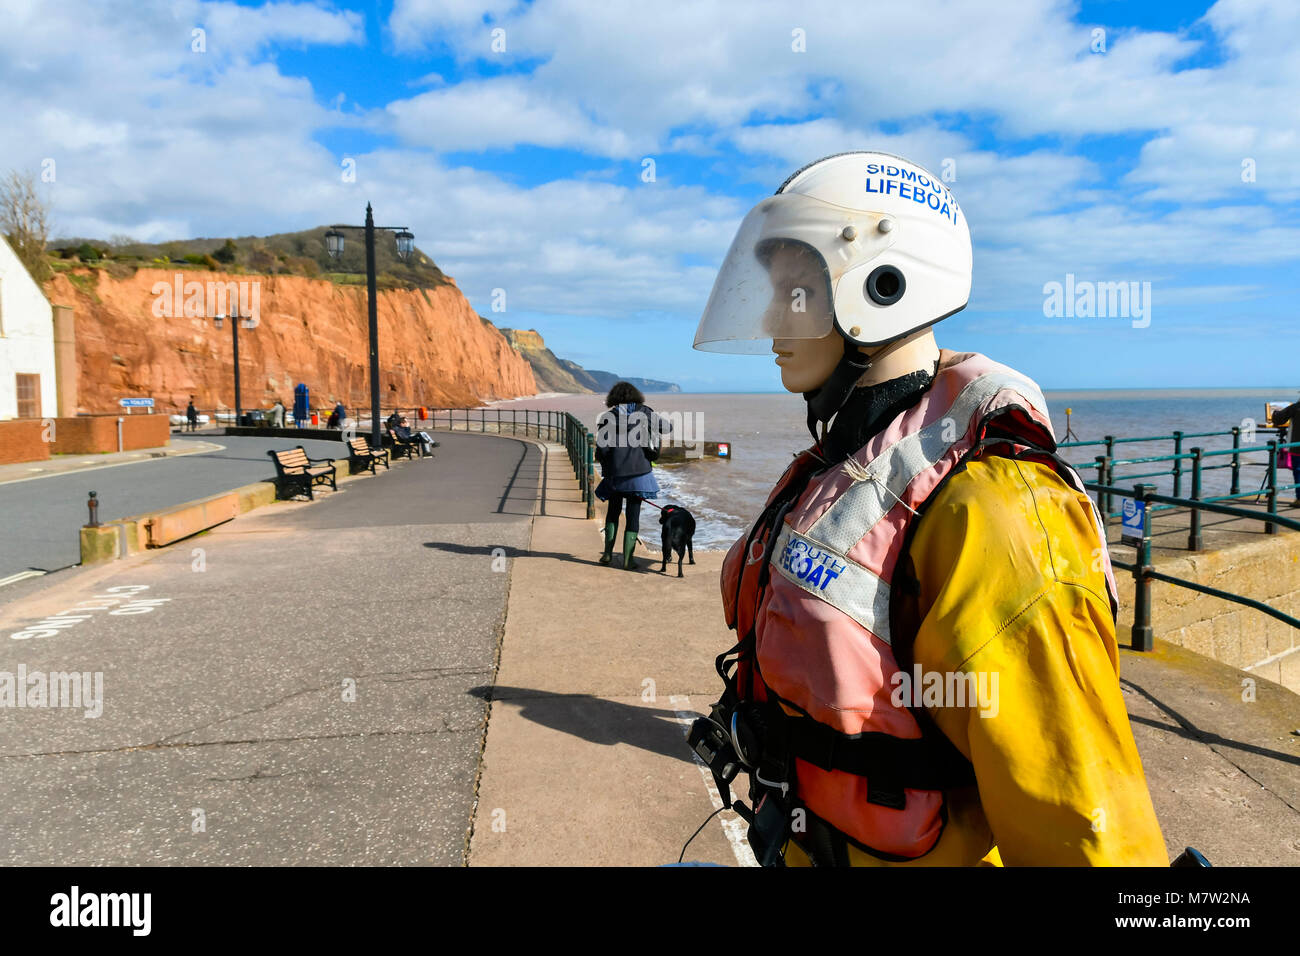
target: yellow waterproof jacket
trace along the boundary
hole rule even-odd
[[[997,687],[982,706],[926,708],[941,730],[973,764],[977,786],[949,792],[949,820],[934,850],[914,862],[887,862],[850,847],[851,863],[876,866],[969,865],[1169,865],[1121,693],[1116,635],[1099,555],[1085,550],[1095,542],[1087,500],[1046,465],[997,457],[973,460],[940,489],[921,520],[910,549],[910,568],[921,586],[913,611],[919,626],[912,654],[923,672],[984,673]],[[785,854],[788,865],[806,864],[807,859],[792,841]]]

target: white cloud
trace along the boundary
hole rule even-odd
[[[555,100],[539,92],[520,77],[505,77],[491,81],[463,83],[388,104],[387,111],[392,129],[406,144],[430,147],[444,152],[508,148],[522,142],[547,147],[576,148],[599,156],[624,157],[631,154],[632,145],[623,131],[594,123],[571,103]]]
[[[429,45],[446,27],[454,27],[462,31],[474,25],[481,25],[486,18],[497,19],[517,5],[515,0],[497,0],[493,2],[478,0],[396,0],[387,25],[398,49],[403,50],[421,49]]]
[[[686,183],[681,164],[711,163],[729,193],[769,191],[811,158],[855,148],[885,149],[938,169],[950,158],[976,242],[976,304],[985,308],[1036,307],[1043,283],[1070,273],[1100,281],[1135,280],[1184,289],[1180,270],[1208,270],[1201,295],[1177,292],[1189,306],[1252,283],[1231,270],[1295,262],[1300,234],[1284,204],[1300,198],[1300,59],[1292,54],[1296,17],[1280,4],[1223,0],[1204,18],[1229,53],[1215,68],[1174,69],[1199,44],[1187,36],[1111,30],[1106,55],[1088,54],[1089,27],[1074,22],[1070,3],[1031,0],[1013,10],[926,1],[846,12],[844,4],[755,2],[742,8],[713,0],[660,7],[539,0],[531,4],[397,0],[387,27],[397,50],[447,49],[471,77],[457,82],[429,73],[385,106],[357,114],[322,104],[309,79],[288,75],[270,58],[279,46],[362,43],[363,19],[312,4],[139,3],[128,22],[101,6],[68,7],[1,0],[6,28],[0,35],[0,97],[18,105],[3,121],[5,165],[33,168],[47,155],[59,161],[52,192],[60,235],[130,233],[144,239],[283,231],[346,218],[371,198],[381,219],[409,222],[420,244],[485,309],[493,288],[506,288],[512,311],[627,317],[643,312],[697,313],[747,203]],[[525,143],[621,162],[528,187],[471,166],[452,167],[440,153],[512,148]],[[394,135],[395,146],[356,152],[358,183],[341,183],[338,157],[315,140],[340,125]],[[1090,135],[1126,131],[1147,137],[1134,163],[1117,171],[1088,147]],[[659,182],[643,184],[630,169],[643,154],[658,157]],[[486,38],[496,23],[506,28],[508,55],[493,61]],[[1257,183],[1240,183],[1241,157],[1257,159]],[[207,29],[207,54],[190,53],[190,30]],[[794,28],[806,30],[808,53],[789,48]]]
[[[465,4],[408,0],[396,6],[390,26],[410,39],[435,37],[463,62],[540,60],[527,81],[530,97],[576,108],[599,128],[619,130],[631,142],[673,143],[676,148],[704,147],[713,137],[681,136],[681,130],[709,126],[743,144],[757,136],[743,125],[765,115],[791,120],[809,140],[807,155],[844,149],[834,134],[961,113],[991,119],[1006,135],[1027,137],[1150,134],[1172,144],[1166,151],[1154,146],[1131,180],[1154,187],[1152,199],[1184,196],[1210,178],[1202,171],[1213,166],[1197,128],[1245,127],[1273,175],[1259,189],[1293,199],[1295,162],[1285,163],[1293,131],[1300,123],[1300,62],[1293,54],[1298,12],[1283,0],[1220,0],[1203,20],[1230,52],[1228,61],[1211,69],[1178,70],[1178,65],[1203,47],[1192,35],[1108,28],[1105,54],[1090,53],[1092,25],[1073,22],[1074,5],[1056,0],[1028,0],[1008,9],[926,0],[847,11],[843,3],[758,0],[739,12],[733,3],[709,0],[660,8],[550,0],[527,4]],[[509,56],[493,58],[485,44],[484,17],[507,31]],[[581,124],[569,123],[551,136],[585,149],[592,133]],[[522,123],[517,142],[537,142],[536,124]],[[807,53],[790,49],[793,29],[805,32]],[[776,140],[782,124],[770,124],[759,135]]]

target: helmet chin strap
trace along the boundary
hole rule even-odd
[[[802,393],[808,407],[807,426],[815,443],[821,440],[816,429],[816,422],[826,423],[843,407],[857,382],[872,364],[872,359],[862,352],[849,339],[844,339],[844,354],[826,380],[819,388]]]

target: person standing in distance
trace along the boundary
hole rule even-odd
[[[593,492],[599,499],[608,503],[604,535],[604,550],[599,563],[610,564],[620,514],[626,506],[626,522],[622,545],[624,570],[635,570],[638,566],[632,557],[638,533],[641,500],[657,498],[660,489],[652,471],[652,463],[658,456],[661,436],[671,433],[671,425],[645,404],[643,394],[627,381],[618,381],[606,396],[607,409],[597,421],[595,456],[602,468],[602,480]]]

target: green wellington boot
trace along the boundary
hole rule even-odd
[[[635,570],[640,566],[633,560],[633,553],[637,537],[637,532],[625,531],[623,539],[623,566],[625,570]]]
[[[613,545],[616,535],[617,523],[606,523],[604,530],[604,551],[598,562],[606,566],[611,563]]]

